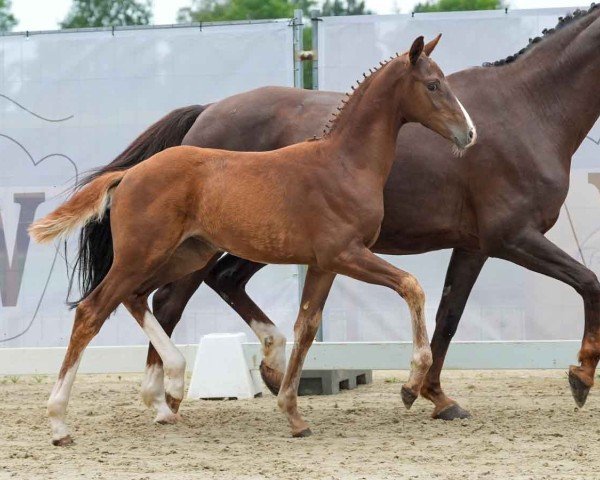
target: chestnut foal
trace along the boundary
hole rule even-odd
[[[432,360],[424,317],[424,294],[415,277],[390,265],[368,250],[377,238],[383,216],[383,188],[393,162],[398,131],[405,122],[419,122],[453,142],[460,151],[475,143],[475,128],[464,108],[451,92],[439,67],[424,54],[423,37],[417,38],[408,53],[392,58],[360,84],[324,137],[270,152],[233,152],[185,146],[167,149],[132,169],[100,175],[52,213],[32,225],[29,232],[38,243],[69,234],[79,226],[100,217],[110,208],[114,261],[104,280],[77,307],[72,335],[59,376],[48,403],[54,445],[64,445],[71,442],[64,419],[70,391],[83,350],[115,308],[122,302],[135,318],[164,361],[166,402],[175,415],[184,394],[184,359],[148,309],[147,298],[153,290],[205,266],[225,251],[250,260],[266,263],[305,264],[309,266],[297,321],[294,330],[296,341],[278,398],[278,405],[286,414],[294,436],[305,436],[311,432],[297,410],[296,395],[302,363],[316,333],[324,304],[336,273],[392,288],[406,300],[412,314],[413,352],[409,380],[402,388],[402,400],[408,409],[415,401]],[[432,51],[439,37],[425,50]]]

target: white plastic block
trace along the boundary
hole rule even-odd
[[[187,397],[191,399],[228,398],[252,398],[262,393],[262,383],[259,377],[258,371],[251,370],[244,355],[243,345],[246,341],[246,335],[242,333],[235,333],[231,334],[211,334],[203,336],[199,344]]]

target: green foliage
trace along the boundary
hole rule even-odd
[[[317,9],[318,5],[317,0],[293,0],[290,2],[294,5],[294,9],[301,9],[305,17],[310,18],[311,11]]]
[[[71,8],[64,21],[60,23],[61,28],[74,28],[97,27],[119,26],[134,25],[146,25],[150,23],[152,17],[151,4],[150,0],[74,0]]]
[[[314,2],[308,1],[295,2],[288,0],[193,0],[191,7],[185,7],[180,9],[177,16],[177,22],[203,22],[226,21],[260,19],[289,18],[293,16],[293,12],[295,8],[310,8]]]
[[[346,3],[342,0],[325,0],[322,6],[322,16],[363,15],[373,13],[370,11],[365,9],[365,1],[351,0],[346,0]]]
[[[414,9],[414,12],[432,12],[455,11],[488,10],[503,8],[505,5],[503,0],[427,0],[426,2],[417,4]]]
[[[11,0],[0,0],[0,31],[10,31],[18,22],[14,15],[11,12]]]
[[[180,9],[177,16],[177,21],[181,23],[194,22],[209,22],[264,19],[291,18],[295,9],[302,9],[305,18],[303,33],[304,50],[312,50],[312,35],[309,18],[311,12],[319,3],[315,0],[192,0],[190,7],[185,7]],[[357,0],[325,0],[322,6],[322,15],[349,15],[370,14],[371,12],[365,9],[365,2]],[[303,70],[304,88],[311,89],[313,84],[312,73],[312,61],[305,61],[302,66]]]

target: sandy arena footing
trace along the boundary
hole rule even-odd
[[[431,403],[419,398],[410,412],[404,410],[399,393],[408,372],[375,372],[374,383],[334,396],[301,397],[298,404],[315,435],[302,439],[291,439],[286,420],[277,409],[275,398],[268,392],[260,399],[227,401],[184,401],[181,410],[183,421],[176,425],[153,425],[154,414],[143,406],[140,396],[141,375],[78,375],[67,417],[76,444],[66,448],[52,447],[44,406],[55,378],[49,377],[0,377],[0,479],[120,479],[137,480],[232,479],[444,479],[591,479],[600,477],[600,396],[593,390],[584,409],[575,408],[564,371],[462,371],[444,373],[445,390],[473,414],[473,419],[448,422],[431,420]]]

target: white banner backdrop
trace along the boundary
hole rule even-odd
[[[319,22],[319,88],[323,90],[344,91],[369,68],[398,51],[405,51],[419,34],[430,40],[439,33],[443,33],[443,39],[434,54],[436,60],[447,73],[507,57],[527,45],[529,39],[541,35],[542,29],[556,26],[559,17],[572,10],[565,8],[538,10],[469,12],[434,14],[345,17],[328,17]],[[568,286],[503,261],[491,259],[487,262],[472,293],[456,337],[460,340],[532,340],[579,339],[583,331],[583,307],[581,298]],[[411,340],[408,312],[403,303],[395,294],[385,289],[338,276],[325,311],[324,339],[328,341],[379,340]],[[599,275],[600,261],[597,254],[600,242],[600,173],[600,153],[600,122],[594,128],[575,156],[572,166],[571,185],[567,201],[586,262]],[[427,293],[427,315],[429,331],[433,332],[436,312],[451,251],[442,251],[415,256],[385,256],[387,260],[413,273],[419,278]],[[581,260],[576,241],[563,207],[560,219],[547,236],[575,258]]]
[[[161,116],[178,107],[212,101],[263,85],[293,86],[292,28],[287,20],[221,26],[154,28],[10,35],[0,37],[0,292],[0,347],[29,347],[66,345],[71,328],[72,314],[64,304],[67,288],[66,267],[61,251],[31,243],[26,230],[32,219],[41,217],[65,198],[62,194],[76,176],[91,168],[108,163],[140,133]],[[237,316],[206,286],[193,299],[175,336],[177,342],[196,343],[202,334],[214,331],[239,331],[244,328]],[[289,329],[297,310],[297,270],[294,266],[266,268],[249,289],[271,316]],[[107,323],[95,342],[99,345],[140,344],[146,341],[133,318],[121,309]]]

